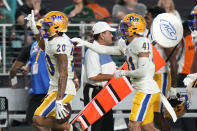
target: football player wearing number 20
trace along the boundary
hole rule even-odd
[[[74,68],[73,55],[74,47],[70,39],[65,33],[67,30],[68,24],[68,20],[67,16],[63,13],[58,11],[51,11],[43,17],[42,27],[40,33],[35,27],[34,15],[33,12],[26,18],[28,21],[30,27],[34,33],[41,49],[45,51],[46,55],[46,59],[50,80],[50,84],[48,94],[40,106],[36,110],[34,114],[33,122],[37,125],[46,127],[51,128],[52,131],[58,130],[58,131],[62,130],[66,130],[71,131],[77,127],[72,126],[68,121],[68,117],[70,116],[71,112],[69,104],[75,95],[76,91],[79,87],[79,83],[75,71],[74,73]],[[77,130],[82,131],[80,126]]]

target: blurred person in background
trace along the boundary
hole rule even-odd
[[[193,59],[192,68],[191,66],[190,74],[187,75],[183,81],[185,86],[186,86],[186,90],[188,94],[188,98],[191,99],[192,95],[197,95],[192,92],[192,88],[195,84],[196,86],[197,74],[197,52],[196,48],[197,42],[197,5],[195,5],[191,11],[190,14],[188,21],[190,30],[191,30],[192,39],[193,43],[195,46],[195,51]],[[196,130],[196,119],[191,119],[190,117],[190,120],[187,120],[187,118],[184,122],[183,120],[184,129],[182,130]]]
[[[172,97],[176,96],[176,92],[175,87],[176,87],[177,69],[176,55],[174,52],[173,54],[170,58],[168,63],[154,74],[154,79],[157,83],[164,96],[169,97],[167,96]],[[162,47],[158,44],[153,42],[152,35],[150,31],[150,28],[155,17],[160,14],[165,12],[166,11],[162,8],[155,6],[157,7],[149,7],[147,8],[147,12],[145,16],[145,19],[147,24],[146,26],[147,30],[145,34],[144,35],[150,40],[164,60],[166,60],[169,55],[173,49],[174,48],[164,48]],[[159,97],[158,97],[156,101],[156,105],[154,108],[154,121],[159,127],[162,131],[170,131],[170,127],[168,123],[165,119],[163,115],[163,105]]]
[[[33,115],[35,111],[40,105],[47,94],[49,86],[49,78],[47,69],[46,65],[45,54],[39,47],[37,42],[34,42],[31,47],[30,52],[30,57],[28,63],[24,66],[21,69],[24,74],[26,74],[29,72],[31,72],[31,87],[29,91],[30,96],[31,96],[29,104],[27,108],[27,110],[26,114],[27,114],[26,118],[29,124],[32,124],[32,121]],[[35,126],[41,131],[45,131],[48,130],[43,127]],[[38,65],[37,69],[34,67]]]
[[[176,16],[181,20],[181,17],[179,13],[175,8],[175,5],[173,0],[159,0],[157,4],[158,6],[165,9],[166,13],[170,13]]]
[[[16,28],[16,33],[20,36],[16,36],[21,40],[24,40],[24,36],[25,22],[24,18],[29,14],[31,14],[31,10],[34,10],[35,17],[36,21],[38,20],[47,13],[48,13],[48,10],[42,6],[41,1],[42,0],[25,0],[25,1],[24,5],[17,8],[15,16],[16,23],[15,30]],[[31,44],[33,41],[33,33],[31,32],[26,32],[28,33],[26,39],[27,44]]]
[[[0,24],[9,24],[13,23],[11,16],[9,13],[9,12],[5,7],[4,2],[3,4],[3,0],[0,0]]]
[[[16,85],[13,85],[11,81],[16,75],[18,69],[21,70],[24,75],[25,75],[29,72],[31,72],[31,87],[28,93],[30,94],[30,100],[27,108],[26,115],[26,119],[29,124],[32,125],[33,119],[32,121],[33,117],[35,111],[40,105],[42,102],[48,91],[49,85],[49,78],[47,69],[46,65],[45,54],[39,47],[37,42],[33,42],[35,43],[29,45],[29,46],[24,47],[17,59],[13,65],[10,71],[10,85],[12,88],[16,88]],[[36,126],[35,127],[41,131],[47,131],[47,128]],[[37,28],[40,29],[41,27],[41,19],[37,24]],[[21,66],[25,64],[27,60],[29,60],[28,62],[25,66]]]
[[[195,46],[195,51],[192,65],[190,72],[191,73],[187,75],[187,76],[183,81],[186,87],[186,89],[188,93],[188,95],[189,93],[191,97],[192,93],[192,87],[194,84],[194,82],[196,86],[197,80],[196,82],[197,78],[197,51]],[[190,14],[189,20],[188,21],[190,30],[192,31],[192,40],[194,44],[196,47],[197,41],[197,5],[195,5],[195,6],[192,10]]]
[[[146,12],[146,6],[144,4],[140,3],[138,3],[138,0],[117,0],[116,4],[113,7],[112,13],[112,17],[116,23],[117,22],[118,22],[126,16],[127,14],[134,13],[141,15],[143,18]]]
[[[188,21],[189,23],[189,28],[191,29],[192,33],[192,40],[195,46],[197,46],[197,4],[192,10],[190,14],[190,17]],[[191,69],[191,73],[196,73],[197,71],[197,51],[195,51],[195,53],[193,63]]]
[[[69,19],[71,24],[76,23],[89,23],[93,21],[95,21],[95,16],[93,11],[85,5],[83,0],[73,0],[73,5],[68,6],[63,9],[63,12],[67,15]],[[71,32],[68,32],[68,35],[71,37],[82,37],[80,33],[80,27],[70,27],[67,29]]]
[[[11,17],[10,12],[5,6],[3,0],[0,0],[0,24],[12,24],[14,23]],[[13,58],[9,57],[10,56],[12,55],[12,47],[10,42],[10,38],[9,35],[10,37],[12,27],[10,26],[5,26],[6,30],[5,29],[6,38],[5,36],[6,42],[5,40],[6,44],[5,42],[6,46],[6,63],[11,63],[11,59]],[[3,46],[3,40],[2,42],[3,36],[3,26],[0,26],[0,48],[3,49],[2,44]],[[3,50],[2,51],[3,53]]]
[[[103,21],[110,22],[111,20],[111,15],[109,11],[108,12],[107,8],[105,8],[99,5],[96,1],[97,0],[84,0],[84,1],[88,8],[92,9],[97,20],[102,20]]]
[[[46,14],[49,11],[41,5],[41,0],[25,0],[25,4],[22,6],[18,8],[17,9],[15,16],[16,18],[16,24],[23,25],[24,25],[25,22],[24,19],[28,14],[31,14],[31,10],[34,10],[34,13],[36,21]]]
[[[91,22],[95,21],[95,16],[93,11],[84,4],[84,0],[73,0],[73,5],[68,6],[63,9],[63,12],[67,15],[69,19],[71,24],[89,23],[93,23]],[[83,33],[80,26],[76,26],[74,27],[68,27],[68,31],[67,34],[70,38],[75,37],[83,37],[83,35],[88,35],[92,32],[88,32],[91,30],[91,27],[85,27],[86,33],[87,34],[81,34]],[[76,47],[74,52],[77,52],[74,55],[74,57],[81,57],[81,48]],[[81,60],[79,59],[77,60],[75,60],[75,66],[77,67],[81,67]]]
[[[13,21],[12,21],[10,13],[5,6],[3,2],[3,0],[0,0],[0,24],[13,24]],[[8,41],[11,39],[8,37],[7,36],[9,36],[11,28],[11,27],[4,26],[6,27],[6,47],[7,45],[8,49],[7,47],[6,50],[7,52],[11,50],[10,45],[7,41]],[[3,40],[2,42],[3,35],[2,37],[3,33],[3,28],[4,27],[0,26],[0,49],[1,51],[0,52],[2,51],[1,49],[4,49],[2,48],[3,42],[2,44]],[[0,55],[0,65],[2,62],[1,52]],[[8,57],[5,58],[7,58],[6,60],[8,63]]]
[[[1,52],[1,47],[0,49],[0,65],[2,63],[2,59]]]
[[[18,5],[17,6],[18,0],[7,0],[7,2],[11,9],[10,14],[13,22],[15,22],[15,17],[16,9]]]
[[[93,11],[85,5],[83,0],[73,0],[73,5],[71,5],[67,7],[64,8],[63,11],[68,17],[71,23],[80,23],[80,21],[83,21],[88,23],[94,20],[95,20],[95,16]]]
[[[17,73],[21,71],[21,67],[25,65],[27,63],[30,56],[30,51],[32,44],[25,46],[21,49],[21,51],[19,55],[18,55],[11,68],[9,74],[9,83],[12,88],[16,88],[16,85],[11,84],[11,79],[15,77]]]
[[[178,55],[177,53],[178,69],[177,86],[178,87],[185,87],[184,83],[183,82],[184,78],[189,74],[190,74],[190,70],[192,65],[195,51],[195,46],[192,40],[191,31],[188,26],[188,22],[186,20],[183,24],[184,33],[183,36],[184,36],[182,40],[180,45]]]

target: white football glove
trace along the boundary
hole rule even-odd
[[[123,76],[124,76],[125,72],[124,70],[117,70],[114,75],[115,79],[117,79]]]
[[[175,99],[177,97],[177,93],[176,88],[171,87],[168,93],[169,98]]]
[[[55,107],[56,119],[65,119],[63,118],[67,117],[67,113],[69,113],[69,111],[68,110],[64,108],[63,103],[63,101],[61,100],[56,100]]]
[[[197,73],[193,73],[195,74],[191,74],[187,75],[187,76],[183,81],[186,86],[186,91],[188,95],[189,102],[191,103],[191,97],[193,93],[192,90],[192,86],[197,78]]]
[[[193,85],[194,82],[197,78],[197,73],[193,73],[195,74],[191,74],[187,75],[187,76],[183,81],[186,86],[190,86]]]
[[[36,26],[36,24],[34,16],[34,12],[32,9],[31,14],[27,14],[29,15],[23,19],[26,19],[27,21],[27,27],[31,27],[30,28],[33,32],[35,35],[40,33]]]
[[[72,43],[73,42],[79,43],[75,46],[79,47],[81,46],[85,46],[90,43],[86,41],[81,39],[82,38],[75,38],[77,37],[71,39]]]

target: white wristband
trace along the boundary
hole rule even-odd
[[[72,81],[77,82],[80,80],[77,78],[76,78]]]
[[[36,28],[38,27],[33,27],[35,28],[32,28],[33,33],[36,35],[40,33],[38,29]]]

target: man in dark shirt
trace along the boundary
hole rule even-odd
[[[45,53],[38,48],[37,43],[38,42],[34,42],[34,44],[29,45],[23,48],[17,59],[13,65],[10,71],[10,85],[13,89],[17,85],[12,85],[11,79],[16,76],[16,74],[18,71],[18,69],[21,69],[21,71],[27,72],[31,71],[31,88],[29,91],[30,99],[26,112],[26,119],[29,124],[32,124],[32,120],[35,110],[39,107],[42,102],[48,91],[49,83],[49,78],[47,69],[46,64],[45,57]],[[44,127],[34,126],[40,131],[45,131],[48,130]],[[36,64],[34,63],[39,63],[37,73],[35,73],[33,66]],[[25,66],[23,66],[26,62],[27,64],[27,60],[29,60],[27,65]]]
[[[9,82],[11,87],[14,88],[15,88],[15,86],[11,84],[11,80],[15,75],[16,77],[16,74],[25,63],[27,63],[28,60],[30,56],[30,51],[32,44],[28,45],[24,47],[23,48],[21,52],[12,66],[11,70],[10,71],[9,78],[10,82]]]

